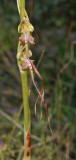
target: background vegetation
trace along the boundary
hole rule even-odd
[[[33,54],[32,59],[35,59],[35,64],[37,65],[41,59],[41,63],[38,67],[39,72],[42,74],[44,80],[45,88],[45,97],[49,106],[49,110],[50,114],[51,124],[55,137],[57,145],[55,149],[48,125],[48,122],[46,122],[46,144],[45,146],[43,127],[45,111],[45,107],[43,107],[43,117],[40,122],[40,103],[38,100],[37,111],[37,115],[36,120],[34,114],[34,104],[37,97],[36,91],[32,84],[31,79],[29,72],[28,71],[29,87],[31,90],[30,103],[31,111],[31,119],[32,123],[31,132],[31,143],[32,159],[45,160],[76,160],[76,98],[76,55],[75,53],[72,59],[71,54],[71,46],[72,42],[76,40],[76,0],[40,0],[35,0],[33,9],[30,15],[30,19],[32,23],[35,27],[34,35],[36,44],[32,49]],[[2,0],[0,3],[0,160],[20,160],[23,150],[23,121],[22,98],[21,83],[19,71],[17,66],[16,57],[18,38],[17,27],[19,23],[19,17],[17,9],[16,1]],[[30,7],[33,1],[29,0],[26,0],[27,13],[29,13]],[[41,88],[41,84],[35,75],[35,80],[37,85]],[[74,54],[76,50],[74,46]],[[68,63],[68,66],[64,65]]]

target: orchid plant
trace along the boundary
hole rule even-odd
[[[45,124],[46,118],[48,115],[48,119],[49,127],[51,131],[54,140],[55,142],[54,136],[52,130],[50,126],[50,119],[49,115],[48,106],[44,98],[44,86],[43,79],[41,75],[36,68],[34,64],[34,60],[32,60],[30,59],[32,55],[32,51],[30,49],[30,45],[34,45],[35,44],[34,37],[32,35],[33,30],[34,32],[34,28],[33,26],[30,22],[29,18],[25,9],[25,0],[17,0],[17,4],[21,20],[20,25],[18,27],[18,31],[20,35],[19,38],[18,49],[17,56],[17,60],[19,68],[21,74],[22,86],[23,97],[24,113],[24,142],[25,148],[23,160],[30,160],[30,116],[29,99],[28,93],[27,76],[27,72],[28,68],[30,70],[30,74],[32,79],[32,81],[38,93],[38,95],[37,99],[35,103],[35,117],[36,115],[36,108],[37,102],[40,97],[41,101],[41,106],[40,104],[41,112],[41,119],[42,117],[42,105],[44,102],[45,108],[46,106],[46,111],[44,123],[44,134],[45,132]],[[42,88],[40,92],[35,82],[34,77],[34,71],[37,74],[40,79],[42,83]]]

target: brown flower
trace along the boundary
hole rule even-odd
[[[32,46],[33,45],[35,44],[34,39],[31,35],[25,34],[23,36],[19,37],[19,41],[20,41],[22,45],[24,45],[29,42]]]

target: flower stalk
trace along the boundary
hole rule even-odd
[[[17,57],[17,61],[19,68],[20,74],[21,74],[22,90],[23,99],[24,113],[24,153],[23,160],[30,160],[30,112],[29,103],[28,88],[27,72],[27,70],[25,71],[22,70],[21,65],[21,59],[23,55],[23,47],[25,46],[21,45],[21,43],[19,40],[18,48]],[[24,12],[25,6],[25,0],[17,0],[17,4],[20,16],[20,17],[21,22],[24,16],[25,18],[25,10]]]
[[[37,99],[35,103],[35,117],[36,115],[36,105],[38,101],[39,97],[41,100],[40,108],[41,110],[41,119],[42,117],[42,106],[43,102],[46,108],[46,111],[44,123],[44,135],[45,133],[45,122],[47,117],[48,117],[48,121],[50,130],[54,141],[55,143],[55,139],[50,125],[50,118],[48,108],[48,106],[44,98],[44,84],[42,76],[40,74],[36,68],[34,64],[34,60],[30,60],[30,58],[32,55],[32,53],[29,47],[31,46],[29,45],[33,45],[35,44],[34,39],[32,35],[32,33],[34,30],[34,28],[30,22],[29,18],[25,9],[25,0],[17,0],[17,3],[20,16],[21,21],[19,26],[18,27],[18,31],[20,34],[18,48],[17,56],[17,60],[19,68],[21,74],[22,88],[23,97],[24,113],[24,146],[25,148],[23,160],[30,160],[30,112],[29,103],[28,90],[27,69],[29,69],[31,75],[32,81],[38,93],[38,95]],[[38,76],[42,83],[42,88],[40,92],[37,86],[34,80],[34,77],[33,72],[35,72]]]

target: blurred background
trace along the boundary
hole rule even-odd
[[[26,0],[26,9],[29,14],[31,23],[34,25],[35,29],[34,35],[35,39],[35,46],[31,48],[33,53],[32,57],[35,61],[35,65],[37,65],[39,71],[43,77],[45,86],[45,98],[48,104],[49,108],[50,119],[51,125],[56,141],[56,148],[55,146],[48,125],[48,120],[46,123],[46,143],[45,145],[44,130],[44,126],[45,106],[43,106],[43,116],[40,122],[40,101],[38,101],[37,108],[37,115],[35,120],[34,105],[37,97],[37,93],[32,83],[31,78],[29,71],[28,72],[28,85],[31,90],[30,102],[31,114],[31,146],[32,160],[42,160],[76,160],[76,54],[74,54],[76,51],[76,45],[74,45],[74,49],[71,50],[72,46],[76,39],[76,0],[35,0],[34,2],[31,0]],[[16,3],[16,0],[2,0],[0,3],[0,160],[20,160],[23,153],[23,141],[24,137],[23,128],[23,112],[22,95],[20,74],[18,68],[16,58],[18,39],[19,35],[17,29],[20,21]],[[35,81],[40,90],[41,88],[41,82],[35,74]]]

